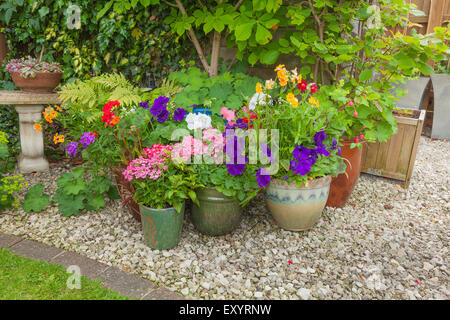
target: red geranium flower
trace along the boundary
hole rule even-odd
[[[298,85],[298,89],[303,92],[304,91],[307,89],[307,82],[304,80],[302,80]]]
[[[317,85],[314,83],[312,83],[310,87],[311,94],[312,93],[316,93],[317,91]]]

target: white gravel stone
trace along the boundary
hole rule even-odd
[[[262,299],[450,299],[448,260],[450,237],[448,230],[450,223],[450,141],[436,140],[421,137],[410,186],[406,191],[397,181],[364,174],[360,177],[349,201],[343,208],[325,208],[320,223],[306,232],[293,232],[284,230],[276,226],[261,194],[243,210],[242,222],[234,232],[225,236],[211,237],[199,234],[190,220],[190,209],[186,211],[180,243],[171,250],[152,250],[145,245],[141,226],[121,205],[121,200],[107,201],[106,207],[97,212],[88,212],[76,217],[65,217],[57,212],[57,206],[51,205],[40,213],[26,213],[22,210],[5,210],[0,213],[0,231],[80,253],[88,257],[139,275],[195,299],[253,299],[260,295]],[[50,171],[24,175],[30,187],[37,183],[44,183],[46,193],[53,195],[57,188],[56,181],[61,174],[69,170],[68,164],[50,164]],[[18,195],[22,202],[25,191]]]

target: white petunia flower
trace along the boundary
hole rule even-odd
[[[252,97],[249,103],[249,108],[250,110],[254,110],[257,104],[258,105],[265,105],[266,103],[266,97],[270,99],[271,97],[263,93],[255,93]],[[270,106],[270,101],[269,104]]]
[[[200,113],[200,114],[189,113],[186,117],[186,121],[188,125],[188,129],[190,130],[201,129],[206,129],[211,127],[211,119],[208,115]]]

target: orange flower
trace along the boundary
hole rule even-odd
[[[42,129],[41,125],[39,123],[35,123],[34,126],[34,127],[36,131],[41,131]]]
[[[262,91],[262,87],[261,83],[258,82],[256,85],[256,91],[257,93],[261,93]]]
[[[286,86],[287,84],[287,79],[283,77],[283,78],[278,79],[280,80],[280,85],[282,86]]]
[[[62,108],[57,105],[55,105],[54,108],[55,108],[60,112],[62,112]]]
[[[60,135],[57,133],[56,132],[53,138],[53,140],[55,144],[59,143],[63,143],[64,141],[65,136],[64,135]]]
[[[111,120],[110,125],[112,126],[117,125],[115,124],[119,123],[120,119],[120,117],[116,116]]]

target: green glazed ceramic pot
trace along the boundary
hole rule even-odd
[[[300,231],[309,229],[314,226],[319,219],[327,201],[330,187],[331,179],[330,175],[310,181],[299,187],[293,182],[289,184],[278,179],[272,179],[266,190],[265,196],[267,205],[274,218],[279,226],[287,230],[296,231]]]
[[[235,229],[239,224],[241,220],[241,209],[238,202],[230,198],[219,192],[214,188],[203,188],[196,191],[197,196],[200,206],[197,206],[194,202],[192,208],[192,221],[195,227],[203,234],[217,236],[229,233]]]
[[[160,209],[153,209],[139,204],[142,226],[146,244],[151,248],[159,250],[174,248],[179,243],[182,227],[185,207],[185,203],[183,201],[181,212],[178,213],[174,208]]]

